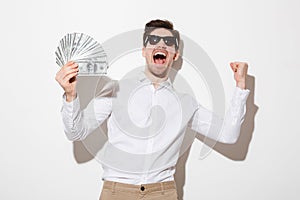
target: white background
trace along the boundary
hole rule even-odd
[[[67,33],[76,31],[87,33],[101,42],[123,32],[141,28],[150,20],[158,18],[171,20],[179,31],[199,44],[207,53],[213,61],[222,78],[227,100],[230,96],[234,83],[228,62],[238,60],[247,61],[249,65],[249,73],[255,80],[254,102],[258,109],[254,119],[255,125],[246,155],[243,159],[231,159],[215,151],[203,160],[199,159],[201,142],[195,140],[185,167],[184,200],[203,199],[210,200],[225,199],[264,200],[299,199],[300,173],[299,114],[300,32],[300,2],[291,0],[261,1],[257,0],[201,1],[163,1],[159,0],[143,1],[90,1],[64,1],[12,0],[1,3],[0,9],[1,35],[0,39],[1,65],[0,91],[1,95],[0,130],[0,199],[7,200],[27,199],[34,200],[66,199],[78,200],[85,199],[89,200],[98,199],[102,185],[101,178],[102,170],[100,164],[94,160],[79,164],[74,157],[73,143],[68,141],[63,132],[60,111],[62,90],[53,78],[59,68],[55,63],[54,51],[61,37]],[[229,146],[236,150],[240,148]]]

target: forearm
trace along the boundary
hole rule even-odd
[[[219,142],[232,144],[236,142],[238,139],[240,135],[240,129],[243,122],[246,111],[246,101],[249,94],[249,90],[243,90],[239,87],[238,86],[235,90],[226,113],[223,121],[219,139],[218,140]]]
[[[64,97],[62,110],[61,111],[62,119],[63,121],[64,131],[68,139],[72,141],[76,141],[85,139],[92,130],[94,130],[98,125],[95,118],[93,114],[93,108],[91,108],[92,105],[87,107],[84,112],[80,110],[80,104],[79,99],[78,97],[73,100],[74,101],[68,102],[66,99],[66,94]]]
[[[246,102],[249,92],[248,90],[241,90],[238,86],[235,90],[224,118],[223,118],[208,110],[200,106],[196,112],[192,122],[192,129],[205,136],[219,142],[232,144],[236,142],[240,134],[240,128],[244,118],[245,112],[245,106]]]

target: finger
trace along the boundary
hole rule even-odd
[[[232,63],[234,62],[230,63],[230,66],[233,71],[233,72],[237,72],[237,68],[238,68],[236,63]]]
[[[63,74],[67,73],[71,70],[76,69],[78,69],[78,64],[74,63],[71,65],[67,65],[63,66],[59,72],[57,73],[59,74]]]
[[[78,66],[78,64],[74,62],[71,64],[67,64],[62,67],[62,70],[70,68],[77,68]]]
[[[248,63],[244,62],[233,62],[237,67],[241,67],[239,66],[243,67],[247,67],[248,65]]]
[[[62,67],[61,68],[58,73],[65,73],[65,70],[71,69],[78,68],[78,64],[74,62],[68,62],[67,64]]]
[[[68,61],[65,65],[65,66],[69,66],[74,64],[76,62],[72,61]]]
[[[68,68],[70,69],[66,69],[62,75],[62,79],[66,78],[67,77],[71,74],[76,73],[78,73],[79,69],[78,71],[78,68]]]
[[[78,70],[79,72],[78,67],[74,68],[72,68],[68,67],[70,68],[61,69],[56,75],[55,79],[59,82],[63,82],[63,79],[71,73],[78,72]]]
[[[78,72],[74,72],[69,74],[63,79],[63,81],[65,84],[69,84],[70,83],[70,79],[71,79],[77,76]]]
[[[68,62],[67,64],[62,67],[61,68],[57,73],[56,76],[63,76],[63,74],[67,73],[69,70],[78,68],[78,64],[74,62]]]

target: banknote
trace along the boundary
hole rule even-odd
[[[95,39],[90,36],[83,33],[67,33],[59,42],[59,44],[55,52],[57,66],[58,65],[62,67],[69,61],[75,61],[79,66],[79,71],[78,76],[94,76],[106,74],[108,66],[107,60],[107,56],[105,52],[100,43],[98,43]]]

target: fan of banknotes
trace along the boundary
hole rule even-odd
[[[108,66],[107,61],[107,57],[104,50],[100,44],[95,40],[91,37],[85,34],[81,33],[68,33],[60,40],[59,45],[55,51],[56,59],[56,63],[61,67],[65,65],[69,61],[73,61],[78,63],[79,69],[78,76],[92,76],[106,74]]]

